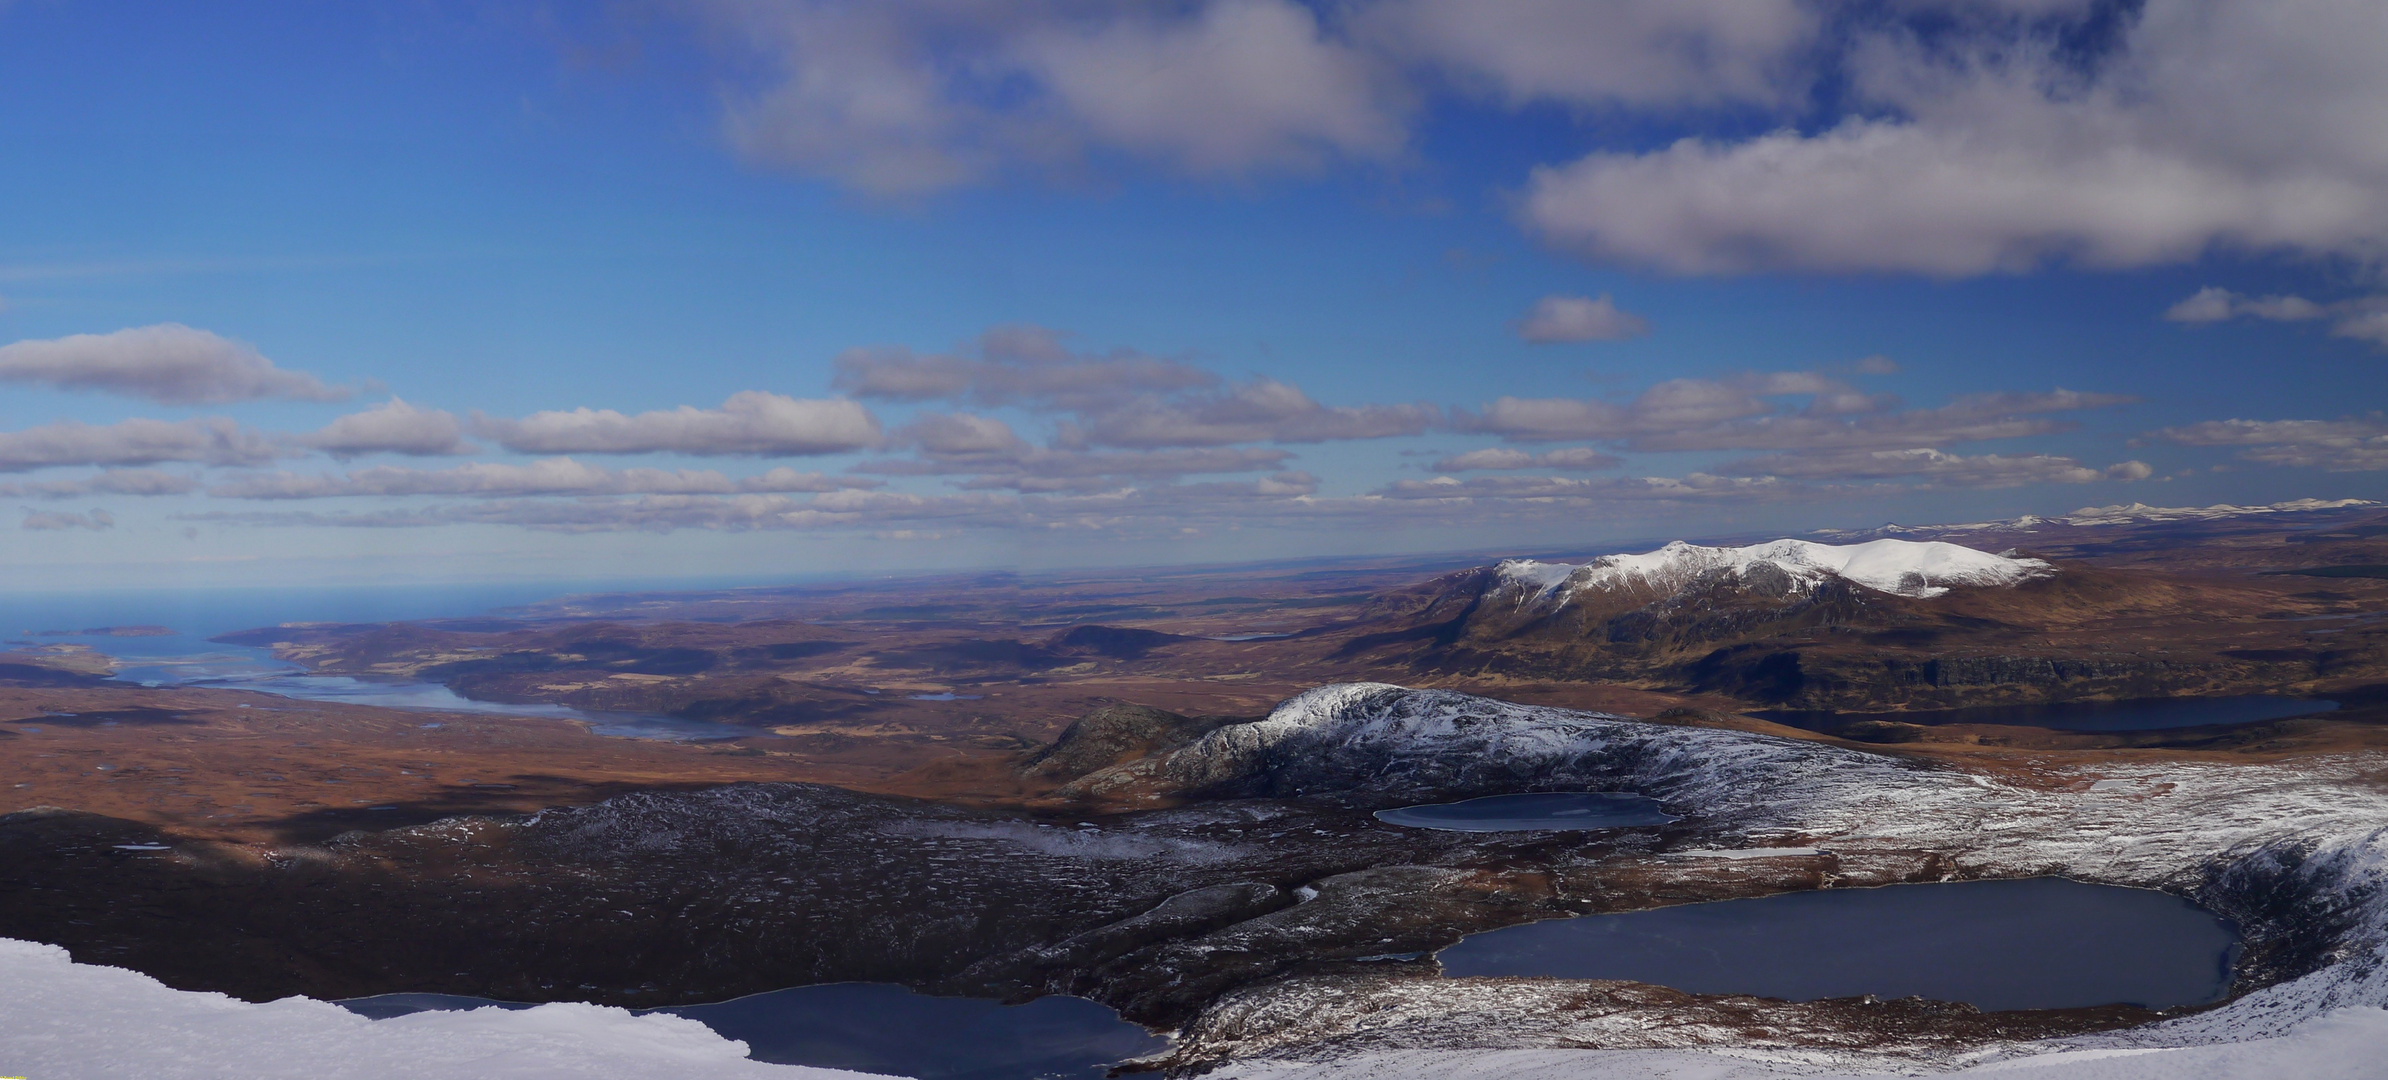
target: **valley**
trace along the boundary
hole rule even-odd
[[[0,936],[65,945],[76,957],[252,1000],[414,993],[654,1007],[849,980],[997,1000],[1083,996],[1178,1040],[1145,1067],[1192,1073],[1264,1057],[1313,1061],[1463,1047],[1680,1049],[1729,1045],[1793,1059],[1925,1068],[2049,1039],[2222,1038],[2278,1030],[2330,1002],[2388,1000],[2388,849],[2388,581],[2292,571],[2388,562],[2388,513],[2335,509],[2011,529],[1995,552],[1908,532],[1812,549],[1735,542],[1476,565],[1293,566],[569,598],[501,613],[393,624],[290,624],[223,635],[324,676],[445,686],[465,698],[704,721],[719,732],[700,738],[618,738],[574,720],[309,700],[201,683],[146,687],[110,679],[105,655],[26,642],[4,660],[0,736],[14,803],[0,820]],[[1555,918],[1834,889],[2049,876],[2167,891],[2230,920],[2244,937],[2224,1003],[2156,1010],[2113,1004],[1999,1011],[1920,999],[1783,1000],[1599,979],[1446,975],[1433,955],[1469,935]],[[1664,811],[1601,829],[1473,832],[1390,824],[1379,811],[1504,793],[1629,793]],[[2335,707],[2180,727],[2033,727],[2029,710],[1943,716],[1938,709],[2290,694]],[[1783,710],[1843,710],[1855,719],[1790,726]]]

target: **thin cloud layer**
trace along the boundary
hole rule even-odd
[[[2239,458],[2264,464],[2312,468],[2333,472],[2388,471],[2388,421],[2376,414],[2367,417],[2336,420],[2282,420],[2264,421],[2229,419],[2158,430],[2151,435],[2180,445],[2241,448]]]
[[[180,324],[169,323],[99,334],[82,334],[53,339],[21,341],[0,347],[0,381],[39,385],[68,390],[101,391],[173,405],[218,404],[269,398],[332,402],[350,396],[349,390],[327,386],[313,375],[279,368],[252,346]]]
[[[94,475],[68,480],[21,482],[0,484],[0,496],[60,499],[85,497],[97,494],[145,496],[182,495],[198,490],[203,484],[195,477],[153,469],[109,469]]]
[[[1594,440],[1642,451],[1872,449],[1901,450],[2045,434],[2065,427],[2053,414],[2128,404],[2128,396],[2057,390],[2045,393],[1964,395],[1938,408],[1901,409],[1893,398],[1867,394],[1838,379],[1811,372],[1782,372],[1721,379],[1679,379],[1660,382],[1627,402],[1571,398],[1499,398],[1475,411],[1455,410],[1453,424],[1458,430],[1497,435],[1512,441]]]
[[[561,457],[520,465],[477,462],[436,471],[384,466],[350,472],[341,476],[279,472],[238,475],[208,487],[209,495],[220,498],[281,500],[335,497],[431,495],[492,497],[823,492],[878,485],[874,480],[832,478],[782,467],[754,477],[735,479],[713,470],[608,469]]]
[[[2042,454],[2003,454],[1959,455],[1928,447],[1902,450],[1843,451],[1814,454],[1777,455],[1731,462],[1715,470],[1726,475],[1838,480],[1871,479],[1920,481],[1928,486],[1980,490],[2055,483],[2074,484],[2113,480],[2145,480],[2153,472],[2144,462],[2126,461],[2101,469],[2089,467],[2071,457]]]
[[[689,407],[627,415],[613,410],[545,411],[520,419],[476,417],[476,432],[515,452],[535,454],[590,453],[629,454],[663,452],[695,455],[808,456],[872,448],[882,441],[880,422],[858,403],[842,399],[798,399],[762,391],[744,391],[731,395],[719,408],[706,410]]]
[[[1732,477],[1694,472],[1680,478],[1656,477],[1601,478],[1531,477],[1437,477],[1430,480],[1399,480],[1376,492],[1387,499],[1418,500],[1478,500],[1535,501],[1562,500],[1578,505],[1609,501],[1709,501],[1762,498],[1782,493],[1789,486],[1767,477]]]
[[[27,512],[21,523],[21,528],[28,531],[105,531],[114,528],[115,519],[107,510],[93,509],[86,513],[54,511],[42,512]]]
[[[0,472],[19,472],[58,466],[135,466],[175,462],[244,466],[264,464],[289,453],[273,439],[224,418],[206,418],[172,422],[138,417],[108,425],[89,425],[71,419],[15,432],[0,432]]]
[[[1540,299],[1516,327],[1519,337],[1530,343],[1545,344],[1627,340],[1647,335],[1651,329],[1647,318],[1618,309],[1609,293],[1593,298],[1552,295]]]
[[[1093,446],[1139,449],[1222,446],[1250,442],[1309,443],[1418,434],[1441,422],[1441,409],[1431,404],[1326,406],[1292,385],[1264,377],[1228,386],[1214,374],[1186,363],[1123,349],[1102,353],[1074,352],[1060,332],[1029,325],[990,330],[967,350],[953,354],[921,354],[895,347],[852,350],[838,358],[835,386],[859,397],[913,402],[945,400],[984,406],[1013,406],[1067,418],[1058,425],[1057,449],[1080,449]],[[922,419],[904,433],[915,442],[1003,441],[1010,429],[989,418],[957,415]]]
[[[1146,394],[1171,394],[1214,387],[1222,381],[1215,374],[1188,364],[1127,349],[1096,353],[1072,351],[1065,333],[1038,326],[1016,325],[990,329],[965,349],[952,354],[922,354],[897,346],[850,349],[836,358],[833,386],[860,398],[910,402],[948,400],[980,406],[1019,406],[1042,411],[1093,412],[1115,407]]]
[[[1540,469],[1568,471],[1589,471],[1613,468],[1624,464],[1624,459],[1587,447],[1565,448],[1533,453],[1511,447],[1496,447],[1480,449],[1440,459],[1429,467],[1438,472]]]
[[[1248,442],[1306,443],[1382,438],[1422,433],[1442,420],[1442,409],[1429,403],[1325,407],[1292,385],[1263,378],[1212,394],[1143,398],[1114,410],[1087,418],[1077,437],[1089,444],[1122,447],[1214,446]]]

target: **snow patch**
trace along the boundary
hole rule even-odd
[[[2224,1045],[2057,1051],[1984,1063],[1938,1075],[1960,1077],[2011,1077],[2017,1080],[2273,1080],[2371,1080],[2381,1075],[2380,1048],[2388,1045],[2388,1010],[2352,1007],[2311,1021],[2282,1036]],[[1829,1070],[1798,1060],[1768,1060],[1752,1055],[1675,1051],[1597,1050],[1446,1050],[1369,1053],[1318,1063],[1279,1061],[1232,1062],[1209,1075],[1225,1080],[1621,1080],[1774,1080],[1791,1077],[1824,1080],[1886,1075]]]
[[[518,1011],[490,1008],[370,1020],[332,1003],[297,997],[256,1005],[221,994],[173,990],[145,975],[118,968],[74,963],[64,948],[0,938],[0,1070],[47,1080],[141,1077],[147,1080],[198,1080],[237,1076],[249,1080],[383,1080],[390,1077],[469,1077],[478,1080],[525,1080],[570,1077],[592,1080],[717,1080],[856,1080],[869,1074],[753,1061],[744,1043],[722,1038],[700,1022],[670,1015],[635,1015],[623,1009],[582,1004],[548,1004]]]

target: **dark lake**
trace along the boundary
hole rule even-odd
[[[931,997],[889,984],[842,983],[784,989],[716,1003],[638,1011],[671,1013],[703,1022],[723,1037],[745,1041],[754,1060],[914,1077],[923,1080],[1101,1080],[1110,1064],[1164,1050],[1168,1043],[1093,1001],[1054,995],[1013,1007],[982,999]],[[391,994],[338,1002],[349,1010],[377,1019],[430,1010],[454,1010],[493,1006],[520,1009],[531,1005],[441,994]]]
[[[1386,823],[1403,826],[1471,832],[1587,830],[1665,824],[1679,819],[1664,812],[1657,801],[1638,795],[1614,793],[1558,792],[1495,795],[1447,803],[1425,804],[1378,811],[1373,816]]]
[[[2026,726],[2081,732],[2119,732],[2242,724],[2331,711],[2339,706],[2330,700],[2258,695],[2202,698],[2175,698],[1984,707],[1919,712],[1863,713],[1817,711],[1760,711],[1751,715],[1803,729],[1829,733],[1863,721],[1884,721],[1924,725],[1971,724]]]
[[[1447,976],[1543,976],[1640,981],[1698,993],[1740,993],[1799,1001],[1870,994],[1885,998],[1913,996],[1970,1003],[1986,1011],[2077,1007],[2121,1003],[2160,1008],[2217,1001],[2227,993],[2239,938],[2235,926],[2185,900],[2157,891],[2087,884],[2056,877],[1827,890],[1545,921],[1475,934],[1437,954]]]

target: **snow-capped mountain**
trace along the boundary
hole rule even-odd
[[[1731,579],[1765,595],[1782,596],[1811,593],[1821,583],[1837,578],[1879,591],[1921,600],[1941,596],[1954,586],[2012,586],[2056,571],[2042,560],[1993,554],[1950,543],[1885,539],[1847,546],[1786,539],[1746,547],[1708,547],[1677,541],[1649,553],[1604,556],[1582,565],[1508,559],[1496,568],[1497,590],[1534,606],[1554,609],[1587,592],[1645,591],[1665,596],[1679,593],[1697,583]]]

